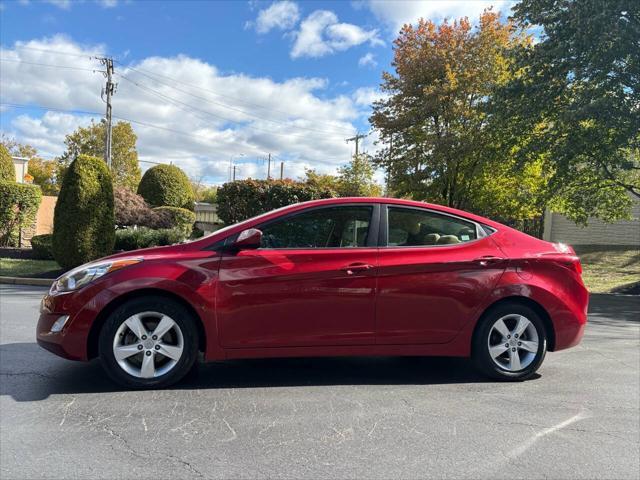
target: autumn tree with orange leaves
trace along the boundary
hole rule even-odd
[[[528,43],[529,39],[511,23],[503,23],[498,13],[488,10],[483,13],[476,27],[466,18],[437,25],[430,20],[420,20],[416,26],[405,25],[394,43],[394,73],[384,72],[381,88],[386,98],[375,103],[370,121],[380,133],[382,147],[374,161],[388,172],[388,187],[394,195],[419,199],[505,218],[529,218],[540,215],[543,206],[537,204],[535,190],[543,188],[544,174],[534,163],[523,169],[514,169],[511,159],[496,156],[488,129],[489,113],[488,104],[496,88],[508,82],[513,73],[510,53],[514,47]]]

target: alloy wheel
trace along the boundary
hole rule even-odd
[[[504,370],[514,372],[526,369],[536,358],[539,347],[539,336],[535,325],[525,316],[518,314],[508,314],[495,321],[489,331],[488,342],[489,354],[494,363]]]
[[[182,331],[176,322],[169,316],[159,312],[149,311],[132,315],[121,324],[117,330],[113,340],[113,351],[114,357],[119,366],[127,373],[135,377],[148,379],[162,376],[172,370],[182,357],[184,349],[184,340]]]

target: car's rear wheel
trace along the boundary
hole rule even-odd
[[[486,313],[481,320],[474,338],[473,353],[473,359],[477,368],[490,377],[502,380],[524,380],[531,377],[538,369],[544,360],[547,348],[547,335],[543,321],[535,311],[526,305],[515,302],[509,302],[497,306]]]
[[[192,316],[183,306],[172,300],[161,297],[142,297],[125,303],[114,311],[105,322],[100,334],[99,343],[100,358],[108,375],[119,384],[131,388],[150,388],[165,387],[178,381],[186,375],[192,367],[197,357],[198,346],[197,331]]]

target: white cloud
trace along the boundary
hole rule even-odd
[[[70,8],[71,6],[71,0],[45,0],[45,2],[53,5],[57,7],[65,10]]]
[[[260,10],[255,22],[248,22],[247,26],[255,26],[256,31],[261,34],[265,34],[275,28],[282,30],[288,30],[293,28],[297,23],[300,17],[298,5],[294,2],[289,0],[283,0],[272,3],[268,8]]]
[[[472,21],[478,18],[485,9],[491,7],[496,11],[502,11],[507,12],[516,2],[509,0],[396,0],[392,1],[382,0],[368,0],[366,4],[379,20],[397,32],[405,23],[416,23],[420,17],[438,22],[446,18],[453,19],[467,16]]]
[[[214,65],[186,56],[171,57],[148,57],[129,67],[116,63],[115,71],[118,89],[113,99],[113,116],[145,123],[132,123],[138,138],[139,159],[167,163],[171,161],[197,177],[203,176],[210,182],[225,182],[230,156],[244,153],[238,176],[265,176],[266,166],[256,161],[268,152],[285,162],[285,175],[295,177],[303,173],[305,167],[331,172],[349,160],[350,146],[343,141],[357,131],[356,122],[361,120],[361,107],[354,98],[345,95],[329,96],[326,91],[329,82],[321,78],[293,78],[281,81],[241,74],[223,74]],[[78,45],[62,35],[47,39],[18,42],[13,47],[0,47],[0,58],[13,61],[2,62],[0,81],[2,85],[2,102],[50,107],[46,112],[7,108],[2,113],[5,132],[23,142],[33,144],[45,156],[60,155],[64,149],[64,136],[94,118],[99,121],[105,108],[99,94],[104,84],[103,75],[91,71],[101,66],[89,57],[107,51],[103,45]],[[44,67],[20,62],[42,63],[79,68],[83,70]],[[87,115],[59,112],[54,109],[94,112],[98,115]],[[64,53],[59,55],[41,50],[51,50]]]
[[[118,0],[98,0],[100,5],[104,8],[115,8],[118,4]]]
[[[374,101],[386,99],[387,95],[381,92],[377,89],[372,87],[361,87],[354,92],[352,96],[355,104],[359,106],[370,107]]]
[[[310,57],[320,57],[350,48],[367,42],[372,46],[384,45],[383,41],[379,38],[377,30],[366,30],[356,25],[345,23],[340,23],[335,13],[327,10],[316,10],[303,20],[300,25],[300,29],[294,34],[295,40],[291,53],[291,58]]]
[[[375,68],[378,64],[373,53],[369,52],[363,56],[359,59],[358,64],[361,68],[362,67],[370,66],[371,68]]]

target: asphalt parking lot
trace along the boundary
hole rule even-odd
[[[495,383],[478,376],[464,359],[367,358],[361,359],[302,359],[237,361],[204,365],[186,381],[168,390],[128,392],[115,387],[103,374],[98,363],[81,364],[60,359],[36,346],[34,337],[39,301],[45,290],[37,287],[0,286],[0,475],[1,479],[44,478],[357,478],[640,478],[640,297],[601,295],[592,296],[589,324],[583,344],[573,349],[548,355],[538,377],[523,383]]]

